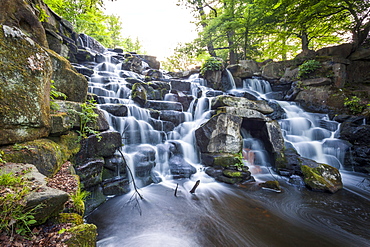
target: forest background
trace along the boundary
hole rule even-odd
[[[370,30],[370,0],[177,0],[179,7],[187,7],[194,15],[194,22],[197,26],[198,37],[191,42],[178,44],[172,55],[168,57],[161,63],[164,69],[172,71],[189,69],[193,66],[201,63],[210,57],[219,57],[231,64],[236,64],[239,60],[252,59],[258,61],[269,59],[277,61],[291,59],[300,54],[307,54],[312,50],[317,50],[321,48],[350,42],[354,44],[353,50],[365,42]],[[106,47],[113,48],[121,47],[126,51],[141,54],[145,52],[138,38],[134,39],[126,36],[119,15],[105,15],[104,10],[104,0],[44,0],[55,12],[73,24],[77,32],[86,34],[96,39]],[[124,1],[122,0],[108,0],[112,1]]]

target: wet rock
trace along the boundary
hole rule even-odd
[[[183,112],[176,111],[170,110],[162,110],[160,113],[160,119],[166,121],[172,122],[175,126],[177,126],[185,121],[185,116]]]
[[[81,149],[75,156],[75,160],[77,165],[82,165],[91,158],[98,157],[109,157],[113,155],[117,148],[121,147],[122,141],[120,133],[113,131],[104,131],[99,134],[99,136],[95,135],[92,135],[86,138],[81,141]]]
[[[239,156],[235,154],[226,153],[222,153],[216,152],[218,153],[201,153],[201,155],[202,163],[207,166],[211,166],[215,168],[222,168],[239,167],[243,165],[241,160]]]
[[[217,109],[218,107],[227,106],[242,108],[250,109],[252,110],[256,110],[264,114],[269,114],[273,112],[273,109],[268,105],[266,101],[261,100],[259,101],[255,101],[249,100],[245,98],[235,97],[224,95],[223,95],[212,99],[212,109]]]
[[[237,116],[222,113],[214,116],[196,130],[195,133],[196,141],[199,148],[202,153],[226,152],[227,153],[237,153],[241,151],[242,147],[242,137],[240,134],[240,129],[242,118]]]
[[[194,167],[183,159],[182,157],[177,156],[173,156],[168,161],[170,169],[170,173],[175,177],[173,178],[189,178],[191,175],[196,173],[196,168]]]
[[[181,111],[183,110],[182,107],[181,103],[177,102],[166,101],[148,100],[145,105],[145,108],[150,108],[156,110],[166,110]]]
[[[263,183],[259,184],[262,188],[264,188],[269,189],[274,191],[279,192],[281,191],[281,187],[278,181],[276,180],[272,180],[274,181],[267,181]]]
[[[147,84],[143,83],[135,83],[132,88],[131,96],[133,100],[139,104],[140,106],[144,106],[146,104],[147,100],[147,92],[146,87],[147,89]]]
[[[190,92],[191,88],[191,83],[189,81],[177,80],[171,80],[170,82],[171,88],[172,90],[176,90],[182,92]]]
[[[80,35],[79,33],[79,40],[78,38],[79,44],[79,46],[86,47],[84,48],[89,48],[90,50],[95,52],[98,53],[104,53],[106,50],[106,48],[96,40],[93,38],[85,34],[81,33]]]
[[[268,101],[268,105],[274,110],[273,112],[267,115],[270,118],[274,120],[286,119],[286,113],[284,109],[275,101]]]
[[[286,69],[284,64],[283,63],[275,62],[270,62],[263,67],[262,72],[262,76],[267,79],[280,79],[284,74]]]
[[[248,179],[251,175],[252,174],[248,171],[243,171],[227,169],[224,169],[222,172],[223,175],[230,178],[242,178],[243,180]]]
[[[82,165],[79,165],[75,167],[76,173],[80,178],[81,183],[85,186],[83,187],[86,188],[92,187],[101,183],[102,179],[102,173],[104,164],[104,160],[102,159],[96,159],[88,162]]]
[[[106,111],[111,114],[115,116],[122,117],[123,117],[127,116],[128,110],[126,105],[120,104],[103,104],[99,105],[99,108]]]
[[[237,116],[248,119],[249,118],[254,119],[258,119],[262,121],[271,121],[271,119],[270,119],[260,112],[255,110],[245,108],[237,107],[220,107],[218,108],[217,109],[217,113],[224,113]]]
[[[253,70],[248,67],[246,67],[241,64],[235,64],[227,66],[227,68],[231,73],[233,76],[234,77],[245,78],[252,77],[253,75]]]
[[[322,192],[327,191],[333,193],[337,192],[338,190],[344,188],[341,180],[341,176],[338,169],[325,164],[317,164],[317,166],[311,167],[304,164],[301,168],[304,178],[304,183],[311,189],[315,191],[320,191]]]
[[[122,195],[128,193],[130,190],[129,180],[125,178],[111,178],[113,179],[105,180],[104,180],[102,184],[103,192],[104,195]]]

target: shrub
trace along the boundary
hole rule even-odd
[[[23,176],[29,171],[25,170],[17,173],[1,173],[0,176],[0,232],[4,231],[11,235],[15,232],[18,234],[25,235],[31,233],[30,226],[36,223],[36,220],[34,220],[34,212],[36,208],[41,207],[41,205],[37,207],[30,210],[25,210],[26,202],[25,198],[31,191],[32,186],[32,182]]]
[[[222,70],[222,64],[223,64],[222,60],[219,59],[214,57],[210,57],[212,58],[207,59],[203,65],[202,65],[201,69],[201,73],[203,76],[206,72],[207,71],[217,71]]]
[[[363,112],[369,105],[361,104],[361,100],[360,98],[356,96],[352,96],[351,98],[347,97],[344,100],[344,106],[348,107],[352,114],[359,114]]]
[[[310,60],[306,61],[301,65],[297,68],[299,68],[298,74],[298,78],[303,79],[309,78],[311,73],[316,71],[317,69],[321,68],[321,64],[319,61],[313,60]]]

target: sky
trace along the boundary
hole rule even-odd
[[[197,37],[195,30],[195,24],[190,23],[194,19],[190,10],[182,6],[177,6],[177,0],[121,0],[111,1],[105,0],[105,14],[114,14],[119,16],[122,23],[122,33],[124,37],[131,37],[134,41],[137,37],[148,55],[156,56],[158,61],[163,61],[165,57],[171,56],[178,43],[190,42]]]

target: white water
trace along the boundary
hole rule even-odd
[[[121,71],[117,66],[114,72],[99,71],[95,73],[90,83],[90,91],[99,92],[99,104],[111,103],[124,104],[128,107],[128,115],[124,117],[116,117],[106,113],[112,126],[123,135],[125,145],[123,149],[125,159],[135,175],[135,164],[145,159],[145,165],[155,164],[154,172],[163,179],[161,183],[144,187],[139,191],[144,194],[144,199],[136,202],[132,199],[132,193],[111,199],[90,215],[88,221],[98,226],[99,236],[98,246],[182,246],[342,246],[366,246],[369,240],[367,223],[370,216],[368,199],[368,195],[355,191],[361,197],[356,197],[346,191],[341,191],[331,197],[327,194],[308,191],[290,180],[279,178],[285,193],[273,193],[259,190],[257,186],[247,189],[231,187],[215,181],[204,173],[194,143],[194,129],[210,117],[210,98],[204,96],[206,91],[204,81],[197,79],[192,84],[192,95],[196,96],[199,89],[203,92],[201,97],[193,101],[186,115],[186,121],[167,134],[163,130],[163,126],[155,129],[149,122],[153,120],[148,110],[137,107],[130,99],[130,90],[125,79],[119,75],[130,73],[138,79],[142,77],[131,72]],[[324,115],[316,116],[305,112],[293,104],[282,102],[289,118],[281,121],[284,131],[284,136],[288,143],[297,147],[301,146],[301,155],[307,149],[320,159],[327,159],[330,155],[341,161],[343,154],[336,146],[338,140],[334,138],[338,124],[332,122]],[[189,179],[173,180],[169,170],[170,152],[180,152],[184,159],[199,171]],[[266,163],[266,152],[260,141],[251,137],[249,132],[243,129],[244,148],[253,152],[253,161],[247,161],[251,167]],[[267,84],[258,85],[258,79],[251,82],[244,82],[244,90],[248,90],[261,97],[270,90]],[[195,195],[188,193],[196,180],[202,180]],[[264,181],[274,179],[265,168],[261,167]],[[139,175],[136,180],[140,187],[146,184]],[[179,183],[178,196],[174,197],[174,190]],[[167,95],[167,100],[172,100],[173,95]],[[344,178],[352,181],[350,174]],[[349,190],[356,191],[352,186]],[[175,151],[170,149],[176,147]]]

